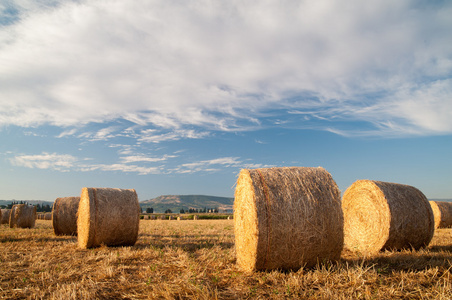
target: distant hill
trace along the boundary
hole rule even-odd
[[[225,211],[232,212],[234,198],[202,195],[163,195],[158,197],[140,202],[140,206],[144,209],[152,207],[156,213],[163,213],[165,210],[170,209],[174,212],[178,212],[182,209],[187,210],[191,208],[196,209],[201,209],[208,208],[206,209],[216,208],[221,211]]]

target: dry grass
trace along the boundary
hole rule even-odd
[[[438,229],[430,246],[417,252],[406,250],[398,252],[385,251],[370,259],[365,259],[345,253],[337,264],[324,264],[311,269],[302,269],[295,272],[284,272],[276,271],[247,274],[237,268],[235,259],[233,225],[233,220],[204,220],[179,222],[154,220],[141,220],[138,242],[132,247],[103,247],[91,249],[79,249],[75,237],[54,235],[51,221],[37,220],[34,229],[9,228],[5,225],[0,226],[0,299],[204,299],[249,299],[262,298],[285,299],[295,298],[321,299],[452,299],[451,274],[452,263],[452,231],[448,229]]]

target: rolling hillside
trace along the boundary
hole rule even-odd
[[[191,208],[196,209],[212,208],[216,208],[221,211],[225,211],[232,212],[234,198],[212,196],[200,195],[163,195],[158,197],[140,202],[140,206],[144,209],[152,207],[156,213],[163,213],[166,209],[170,209],[174,212],[178,212],[182,209],[187,210]]]

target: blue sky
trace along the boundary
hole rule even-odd
[[[452,2],[438,1],[270,1],[249,2],[245,1],[125,1],[109,0],[71,1],[0,1],[0,199],[40,199],[53,201],[57,197],[78,195],[83,186],[135,188],[141,201],[164,194],[203,194],[233,197],[235,182],[240,169],[279,166],[322,166],[330,172],[342,191],[357,179],[372,179],[409,184],[418,188],[430,198],[452,198]]]

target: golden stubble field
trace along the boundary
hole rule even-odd
[[[78,249],[76,237],[58,237],[54,235],[51,221],[37,220],[36,227],[32,229],[11,229],[5,225],[0,225],[0,299],[257,299],[288,299],[292,298],[313,299],[451,299],[452,229],[441,229],[436,232],[429,248],[420,251],[384,252],[374,258],[366,259],[344,253],[339,263],[320,264],[315,268],[290,272],[276,271],[247,274],[238,269],[235,262],[233,220],[198,220],[194,221],[140,220],[140,236],[135,246],[110,248],[104,247],[86,250]]]

